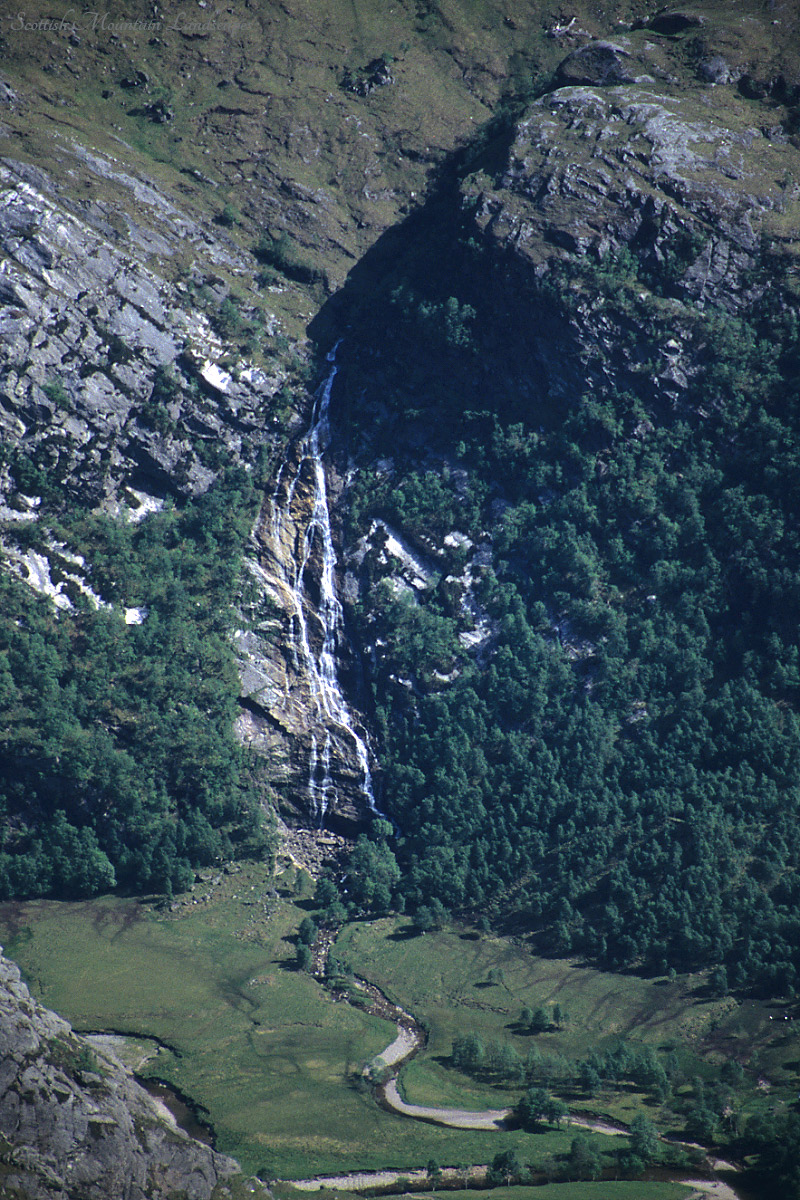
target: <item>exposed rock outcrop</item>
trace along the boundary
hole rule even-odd
[[[467,196],[477,203],[476,220],[496,241],[536,267],[564,253],[611,255],[631,245],[641,261],[662,267],[673,257],[676,294],[701,304],[708,299],[732,312],[756,296],[748,274],[762,251],[762,235],[769,232],[777,250],[781,249],[780,227],[797,211],[799,194],[791,182],[800,163],[797,149],[749,122],[747,112],[709,110],[694,97],[683,98],[644,86],[604,88],[564,87],[538,100],[519,123],[499,189],[469,184]]]
[[[146,261],[155,250],[165,261],[178,252],[183,240],[202,242],[209,262],[242,270],[231,250],[213,242],[162,195],[103,157],[83,151],[75,154],[75,168],[93,179],[110,180],[129,197],[126,237],[119,236],[112,206],[77,202],[42,171],[8,159],[0,165],[0,244],[4,257],[0,273],[0,328],[6,348],[0,368],[0,426],[5,446],[33,456],[50,478],[82,499],[112,505],[127,486],[157,495],[205,492],[222,465],[251,464],[260,447],[270,445],[275,419],[268,416],[269,399],[282,382],[282,372],[271,375],[242,363],[237,380],[217,363],[226,348],[207,318],[192,304],[191,293],[151,268]]]
[[[221,1200],[231,1194],[227,1182],[239,1171],[235,1162],[188,1136],[171,1120],[169,1113],[140,1087],[113,1056],[91,1048],[65,1021],[32,998],[15,964],[0,956],[0,1193],[26,1200],[165,1200],[179,1195],[189,1200]]]
[[[678,96],[646,85],[603,88],[563,87],[535,102],[516,126],[505,169],[496,183],[480,172],[463,183],[464,210],[492,251],[495,307],[513,319],[526,308],[506,302],[512,288],[520,297],[537,292],[549,277],[565,302],[547,306],[534,299],[538,322],[526,330],[526,365],[519,367],[520,386],[534,378],[545,379],[552,394],[577,395],[613,378],[616,390],[637,390],[645,383],[650,395],[671,406],[684,400],[707,348],[694,314],[707,307],[734,315],[750,311],[798,253],[793,234],[800,218],[800,152],[787,140],[749,122],[749,113],[725,97],[713,106],[700,95]],[[601,300],[611,285],[621,287],[619,304]]]

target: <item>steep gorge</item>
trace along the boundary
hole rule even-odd
[[[518,21],[490,8],[485,23],[496,69],[481,77],[465,14],[417,16],[401,53],[337,67],[328,10],[317,18],[326,36],[279,67],[276,40],[256,69],[235,64],[248,35],[227,43],[221,26],[201,30],[200,77],[186,29],[106,41],[111,134],[96,131],[98,28],[57,41],[47,70],[23,62],[26,30],[9,42],[17,89],[7,86],[3,287],[6,558],[13,572],[55,599],[63,628],[91,631],[102,619],[137,647],[157,640],[157,625],[191,577],[187,614],[199,608],[209,561],[247,559],[238,615],[230,630],[240,661],[239,739],[261,759],[241,761],[200,811],[210,826],[236,818],[234,843],[217,843],[192,813],[192,784],[158,763],[148,813],[136,819],[140,861],[125,860],[108,780],[65,802],[88,859],[77,890],[107,885],[116,874],[140,886],[182,885],[196,862],[241,843],[253,810],[230,803],[235,789],[315,822],[332,812],[354,824],[374,803],[358,699],[374,735],[388,812],[417,831],[397,847],[406,870],[404,901],[518,909],[533,926],[558,924],[561,948],[582,937],[587,913],[630,905],[633,882],[612,883],[601,864],[664,823],[695,819],[674,807],[686,784],[669,783],[670,803],[640,812],[631,797],[658,788],[652,761],[645,778],[635,741],[652,737],[648,762],[681,737],[671,716],[689,692],[722,709],[716,685],[735,686],[730,631],[753,603],[751,568],[729,570],[724,549],[690,530],[721,525],[720,503],[744,530],[767,523],[784,570],[791,547],[787,512],[763,518],[775,486],[743,496],[742,430],[758,427],[762,457],[784,427],[766,428],[794,369],[797,63],[792,16],[711,4],[669,22],[634,5],[565,25],[537,9]],[[40,814],[60,805],[51,783],[58,742],[26,749],[26,683],[18,693],[21,732],[7,746],[40,781],[10,839],[9,891],[30,890]],[[113,752],[77,716],[73,739],[123,773],[140,719],[111,697],[101,715]],[[549,881],[544,866],[560,829],[581,854],[583,823],[612,830],[589,879]],[[177,555],[169,595],[153,590],[149,566],[122,579],[117,541],[147,541],[158,528]],[[265,96],[273,167],[253,141],[257,170],[224,156],[223,117],[241,146],[255,136],[251,100],[207,106],[210,82],[220,95]],[[322,475],[313,395],[326,369],[302,335],[326,348],[344,334],[340,375],[317,395],[331,401],[332,438]],[[795,787],[789,746],[780,774],[743,782],[744,857],[770,855],[769,840],[753,843],[752,796]],[[72,140],[50,134],[53,100],[42,80],[69,74],[89,89],[68,109]],[[319,110],[319,132],[292,112],[278,80],[294,72]],[[724,486],[683,487],[676,457],[695,474],[709,444],[733,448],[710,466]],[[173,505],[186,512],[203,568],[178,562],[184,544],[169,530]],[[791,681],[765,700],[762,726],[795,720]],[[453,809],[455,840],[435,852],[442,792]],[[463,725],[447,779],[437,749],[454,721]],[[156,706],[180,725],[187,702],[161,685]],[[226,487],[242,499],[237,537],[226,543]],[[171,53],[181,88],[168,100],[155,83]],[[586,767],[565,763],[564,724],[573,723]],[[186,158],[189,134],[204,136],[211,175]],[[163,856],[147,860],[147,820],[162,821]],[[356,180],[349,172],[361,141],[381,148]],[[705,569],[702,614],[678,612]],[[371,185],[395,148],[396,187]],[[334,642],[348,706],[330,692]],[[500,847],[501,881],[487,876],[484,847]],[[515,681],[496,683],[496,664],[517,658]],[[517,824],[543,832],[541,846],[516,841]],[[420,714],[454,708],[418,738]],[[780,639],[791,623],[791,603],[768,631]],[[426,120],[407,132],[421,112],[420,78],[428,80]],[[139,74],[122,73],[132,48],[143,56]],[[316,513],[333,494],[332,533]],[[77,678],[72,666],[56,679],[63,696]],[[609,952],[619,962],[642,951],[638,943]],[[164,832],[165,813],[179,817],[179,836]],[[660,654],[671,661],[666,683],[652,660]],[[658,954],[672,956],[678,943],[660,938]],[[180,727],[189,746],[200,715]],[[335,541],[341,566],[336,588],[331,569]],[[338,622],[341,601],[356,650]],[[699,759],[713,760],[713,728]],[[120,517],[143,532],[120,534]]]

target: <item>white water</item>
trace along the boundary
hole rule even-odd
[[[366,742],[359,733],[340,687],[336,666],[336,646],[343,632],[343,610],[335,591],[335,560],[322,455],[329,442],[328,408],[336,372],[335,347],[329,354],[330,372],[315,396],[311,425],[300,445],[300,455],[295,465],[283,464],[272,499],[271,531],[276,557],[293,610],[292,641],[295,666],[307,677],[320,723],[326,728],[322,747],[312,733],[309,761],[308,790],[314,814],[323,822],[335,789],[330,776],[333,731],[340,731],[353,746],[361,772],[361,791],[370,811],[377,814]],[[293,529],[292,503],[303,473],[311,471],[312,513],[302,534],[302,544],[294,555],[284,553]],[[319,602],[315,611],[305,585],[306,569],[313,550],[320,556]],[[309,630],[309,613],[320,625],[313,645]]]

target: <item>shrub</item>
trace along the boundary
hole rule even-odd
[[[63,385],[60,380],[47,381],[42,387],[42,390],[59,411],[66,411],[70,405],[70,398]]]

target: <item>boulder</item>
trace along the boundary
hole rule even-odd
[[[703,25],[707,21],[704,15],[684,10],[672,10],[659,12],[646,23],[646,28],[662,35],[674,36]]]
[[[558,85],[590,85],[605,86],[634,81],[635,75],[630,62],[631,56],[623,47],[607,41],[594,41],[575,50],[563,60],[557,69],[556,77]]]

